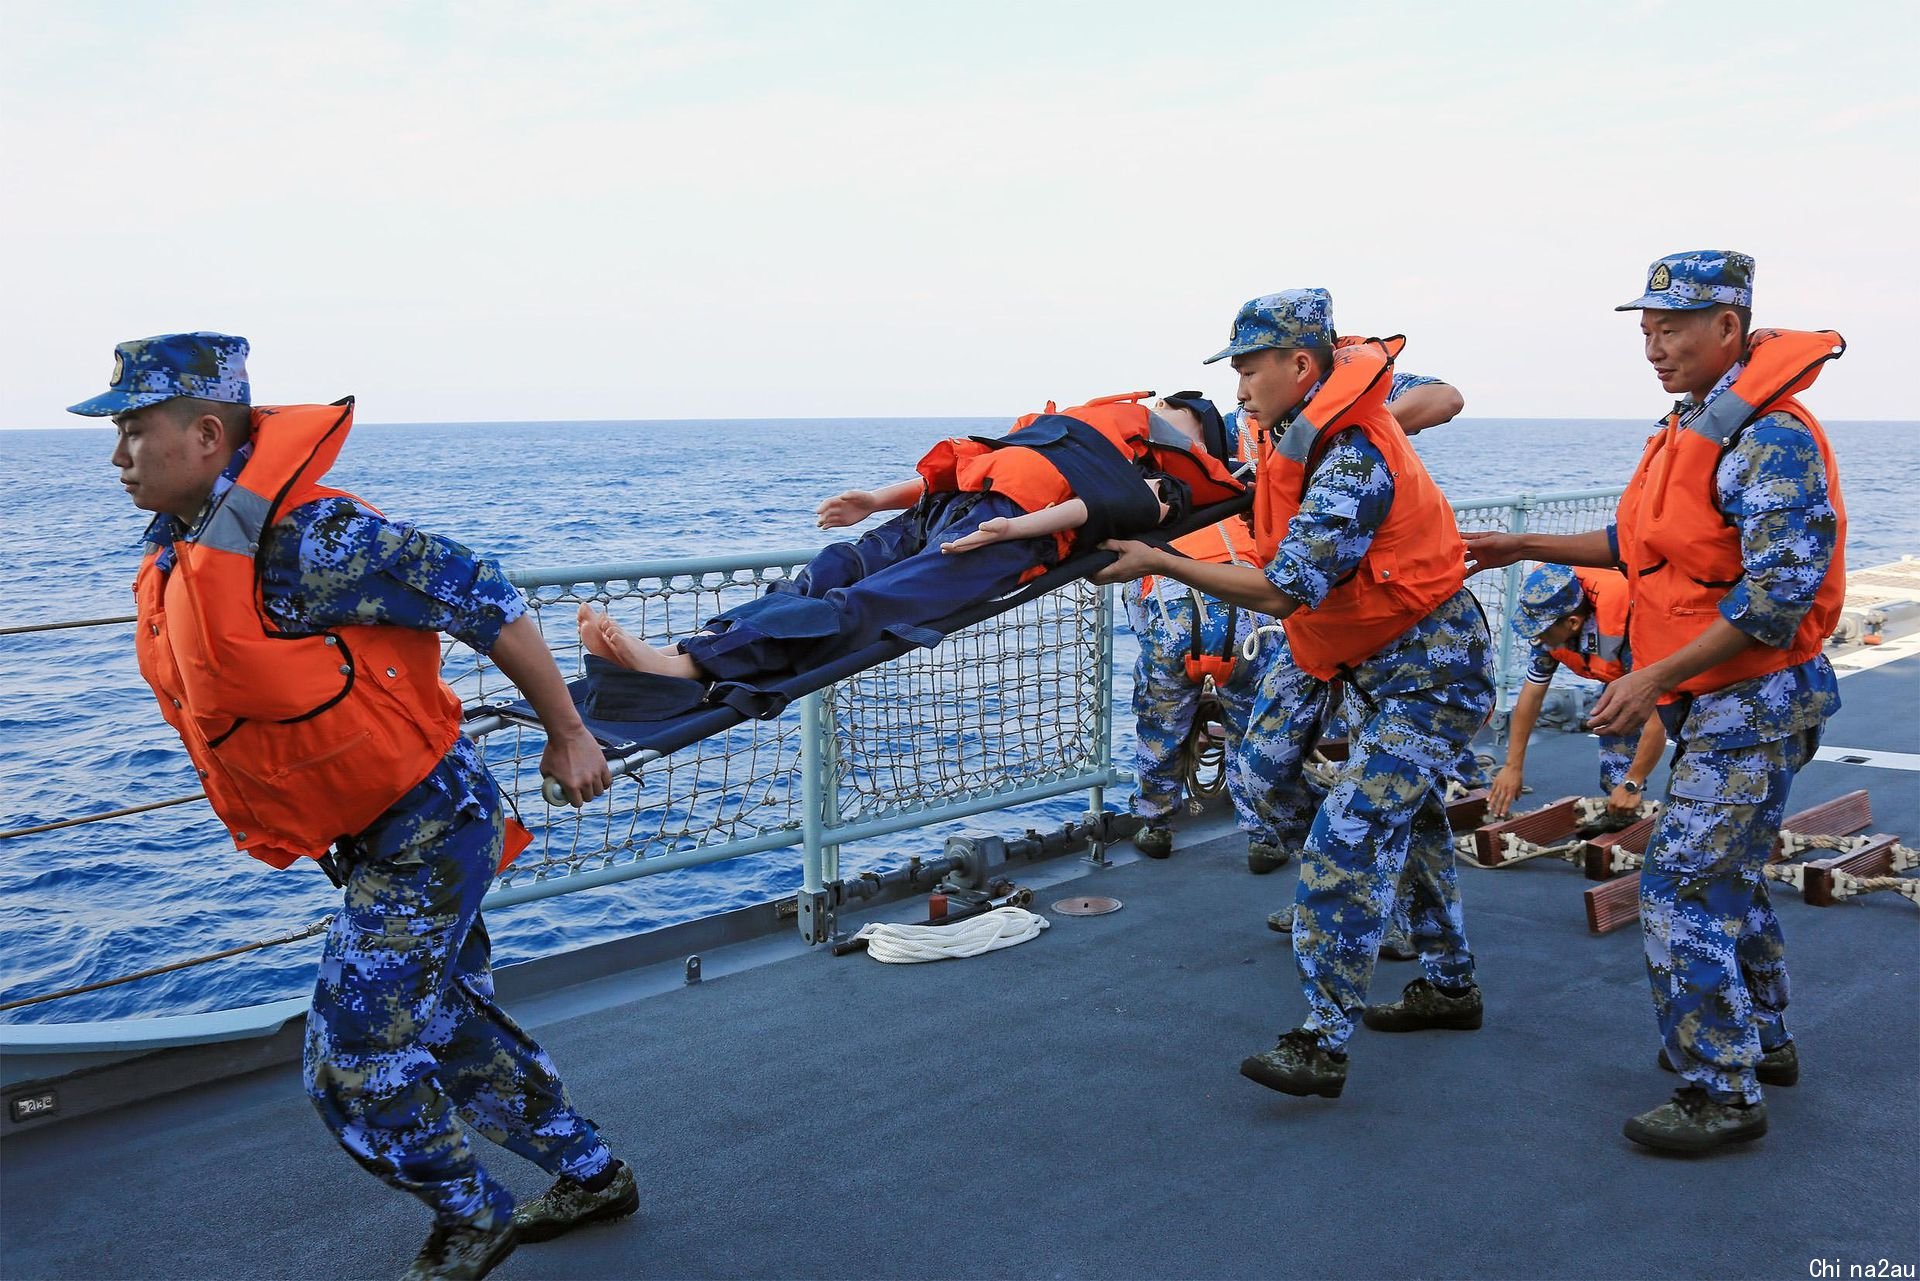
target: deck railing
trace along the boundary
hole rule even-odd
[[[1086,792],[1090,813],[1102,809],[1105,788],[1128,780],[1111,753],[1114,706],[1114,592],[1080,582],[805,698],[773,720],[747,722],[639,768],[604,797],[581,810],[547,807],[540,789],[538,732],[482,719],[484,753],[536,842],[491,888],[486,906],[500,907],[796,845],[802,850],[799,929],[808,942],[828,937],[833,926],[824,889],[841,876],[840,849],[849,843],[1074,793]],[[533,570],[514,573],[564,671],[579,666],[574,614],[583,603],[608,609],[631,630],[656,642],[689,633],[707,618],[791,574],[812,555],[810,550]],[[1620,490],[1587,491],[1464,502],[1454,508],[1462,530],[1574,532],[1606,525]],[[1526,671],[1526,654],[1508,626],[1524,565],[1469,579],[1494,631],[1502,710],[1510,706]],[[150,1045],[247,1034],[244,1010],[93,1025],[96,1044]],[[489,661],[450,641],[443,666],[447,679],[471,706],[512,695],[511,687]],[[122,820],[155,805],[198,804],[199,796],[187,793],[152,805],[106,809],[0,834],[16,837],[67,823]],[[54,1029],[8,1025],[0,1049],[23,1050],[62,1043]],[[103,618],[12,629],[27,632],[129,621]],[[253,1008],[263,1018],[284,1019],[297,1001]],[[207,845],[222,845],[220,829],[207,814]]]
[[[487,737],[488,757],[520,813],[541,812],[535,845],[502,875],[487,904],[500,906],[792,845],[803,848],[800,932],[816,942],[831,929],[815,896],[840,875],[839,850],[848,843],[1076,792],[1088,792],[1091,811],[1101,809],[1104,788],[1126,779],[1111,762],[1112,594],[1080,581],[961,632],[933,650],[920,650],[808,696],[774,719],[747,722],[667,756],[645,762],[600,800],[580,810],[545,807],[538,774],[539,735],[509,726]],[[809,550],[755,556],[559,568],[513,573],[563,666],[577,662],[576,611],[583,605],[607,609],[630,630],[657,643],[689,633],[715,613],[759,593],[807,562]],[[460,648],[446,663],[449,680],[469,700],[496,696],[503,681],[487,662]]]
[[[1622,488],[1609,488],[1540,495],[1522,494],[1514,497],[1471,501],[1454,504],[1456,519],[1462,531],[1568,534],[1603,528],[1611,522]],[[1530,562],[1478,574],[1467,581],[1486,610],[1493,634],[1499,712],[1510,711],[1528,667],[1528,647],[1514,636],[1510,624],[1522,581],[1532,566]]]

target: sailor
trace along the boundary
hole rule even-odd
[[[1234,766],[1261,672],[1278,645],[1269,617],[1225,603],[1179,584],[1146,576],[1123,594],[1124,606],[1140,649],[1135,663],[1132,703],[1135,715],[1134,792],[1129,809],[1145,821],[1132,838],[1142,852],[1153,858],[1169,858],[1173,848],[1172,818],[1186,798],[1185,748],[1202,708],[1217,709],[1224,782],[1241,828],[1248,834],[1250,851],[1270,847],[1246,774]],[[1205,450],[1251,472],[1255,436],[1251,431],[1238,435],[1239,455],[1233,449],[1233,434],[1211,401],[1196,392],[1180,392],[1161,401],[1155,411]],[[1174,540],[1171,545],[1180,555],[1207,562],[1251,564],[1254,553],[1251,523],[1238,514]],[[1211,688],[1213,703],[1203,701]]]
[[[1176,757],[1191,718],[1183,710],[1198,698],[1198,688],[1186,673],[1193,652],[1192,633],[1179,604],[1185,598],[1204,611],[1202,649],[1214,645],[1213,635],[1253,636],[1254,658],[1235,667],[1232,687],[1217,686],[1230,721],[1225,728],[1227,786],[1243,830],[1248,834],[1248,867],[1255,874],[1267,874],[1288,864],[1292,855],[1265,803],[1258,766],[1246,753],[1244,728],[1269,663],[1284,652],[1284,633],[1265,616],[1231,607],[1190,589],[1187,594],[1157,592],[1165,604],[1160,625],[1134,626],[1143,646],[1135,677],[1137,813],[1150,820],[1136,835],[1134,842],[1153,857],[1166,857],[1173,845],[1163,817],[1170,817],[1178,801]],[[1408,436],[1452,420],[1465,406],[1459,391],[1437,378],[1395,371],[1388,397],[1389,409]],[[1251,560],[1251,524],[1237,519],[1219,526],[1231,536],[1226,540],[1201,533],[1173,542],[1174,549],[1194,559],[1241,563]],[[1237,470],[1253,470],[1261,437],[1257,418],[1240,405],[1220,422],[1219,438]],[[1413,959],[1405,896],[1397,896],[1382,954],[1393,959]],[[1205,412],[1218,412],[1196,392],[1180,394],[1206,408],[1199,413],[1210,449],[1214,433]],[[1143,604],[1157,580],[1141,579],[1142,590],[1127,597],[1131,610],[1137,595]],[[1223,556],[1217,546],[1225,540],[1229,549]],[[1252,632],[1229,623],[1250,624]],[[1290,908],[1283,921],[1291,929]]]
[[[1489,792],[1488,815],[1507,818],[1524,785],[1524,764],[1529,740],[1554,676],[1563,666],[1584,679],[1608,683],[1623,675],[1632,662],[1627,638],[1629,585],[1618,571],[1549,564],[1536,567],[1522,583],[1511,625],[1516,638],[1531,648],[1531,662],[1510,720],[1507,757]],[[1658,716],[1654,715],[1628,735],[1599,735],[1600,785],[1611,818],[1623,819],[1638,814],[1646,781],[1656,767],[1667,740]]]
[[[1761,1084],[1793,1085],[1799,1059],[1783,1014],[1790,994],[1784,944],[1764,878],[1795,773],[1814,755],[1823,724],[1839,707],[1836,676],[1821,651],[1844,598],[1845,517],[1836,463],[1822,427],[1796,397],[1845,346],[1836,332],[1749,331],[1754,259],[1729,250],[1672,254],[1651,264],[1643,294],[1617,309],[1640,311],[1645,354],[1666,392],[1682,397],[1651,438],[1609,528],[1576,535],[1471,535],[1470,559],[1477,569],[1528,559],[1623,568],[1632,587],[1631,646],[1635,666],[1603,691],[1588,723],[1597,733],[1628,733],[1656,707],[1678,746],[1663,813],[1649,844],[1639,888],[1646,961],[1662,1043],[1658,1063],[1683,1078],[1671,1101],[1626,1121],[1626,1136],[1653,1149],[1699,1152],[1760,1137],[1768,1126]]]
[[[1144,532],[1245,492],[1221,462],[1160,419],[1143,403],[1152,393],[1138,391],[1021,417],[1007,436],[943,439],[920,460],[915,477],[870,491],[852,490],[825,500],[816,511],[822,529],[852,526],[878,510],[903,513],[855,540],[826,546],[793,581],[707,621],[700,630],[665,649],[648,645],[584,603],[577,615],[582,645],[599,659],[658,680],[713,683],[710,697],[764,714],[756,683],[816,666],[889,637],[930,648],[944,638],[929,626],[969,603],[994,599],[1080,550],[1092,550],[1114,532]]]
[[[496,566],[454,542],[382,517],[355,497],[321,485],[351,426],[353,403],[252,408],[244,338],[188,332],[119,344],[109,390],[70,409],[114,421],[113,463],[135,506],[154,513],[136,585],[138,666],[183,742],[211,803],[237,848],[278,869],[315,859],[345,892],[327,935],[308,1018],[303,1065],[307,1090],[334,1137],[363,1167],[430,1206],[435,1223],[407,1278],[480,1278],[516,1246],[638,1209],[634,1177],[573,1105],[550,1059],[495,1001],[480,903],[497,868],[529,839],[504,813],[500,790],[460,728],[461,700],[439,679],[441,631],[490,656],[535,707],[549,736],[540,767],[577,806],[610,786],[605,758],[581,723],[534,619]],[[522,1208],[479,1163],[468,1130],[477,1130],[557,1176],[550,1192]]]
[[[1099,580],[1166,574],[1217,597],[1282,618],[1293,662],[1272,664],[1248,741],[1271,772],[1261,781],[1285,803],[1307,798],[1298,772],[1344,687],[1351,687],[1362,708],[1348,767],[1318,806],[1287,815],[1304,835],[1293,944],[1309,1010],[1305,1023],[1241,1065],[1242,1074],[1283,1093],[1337,1097],[1347,1077],[1346,1044],[1363,1009],[1395,884],[1411,862],[1415,936],[1425,970],[1396,1003],[1364,1010],[1368,1026],[1388,1031],[1480,1027],[1483,1007],[1463,924],[1441,787],[1493,702],[1489,637],[1482,611],[1464,587],[1461,545],[1450,507],[1384,405],[1400,340],[1336,340],[1327,291],[1298,288],[1253,299],[1235,317],[1229,345],[1210,360],[1231,359],[1239,378],[1238,397],[1268,429],[1257,479],[1255,510],[1259,567],[1192,563],[1138,542],[1110,543],[1122,556]]]
[[[1268,778],[1285,778],[1291,782],[1280,790],[1249,783],[1245,789],[1254,797],[1260,835],[1249,842],[1248,865],[1254,874],[1265,874],[1284,866],[1304,835],[1306,816],[1318,806],[1318,795],[1292,795],[1294,781],[1304,788],[1305,778],[1281,764],[1260,759],[1276,740],[1265,736],[1249,740],[1234,764],[1236,773]],[[1452,385],[1432,376],[1394,370],[1387,396],[1387,410],[1408,437],[1453,420],[1464,408],[1464,398]],[[1412,941],[1410,890],[1405,884],[1395,894],[1379,953],[1381,959],[1409,962],[1419,955]],[[1483,785],[1482,770],[1471,749],[1463,752],[1458,780],[1469,787]],[[1352,717],[1343,703],[1321,729],[1322,737],[1346,737]],[[1269,927],[1283,933],[1291,932],[1293,917],[1291,904],[1268,916]],[[1260,696],[1270,706],[1273,699],[1290,697],[1284,676],[1275,676],[1276,686]],[[1237,416],[1242,424],[1258,422],[1242,409]]]

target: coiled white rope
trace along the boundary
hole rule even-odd
[[[973,956],[1028,941],[1050,926],[1048,919],[1020,907],[1001,907],[952,925],[938,926],[873,923],[860,928],[854,938],[867,940],[867,953],[875,960],[890,963],[912,963]]]

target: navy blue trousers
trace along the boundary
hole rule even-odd
[[[1002,541],[964,553],[943,554],[939,546],[971,532],[989,518],[1021,516],[1023,509],[999,493],[947,492],[926,495],[912,508],[854,540],[825,547],[790,583],[775,583],[767,594],[721,614],[679,645],[709,679],[742,682],[806,670],[892,635],[929,648],[943,637],[925,626],[961,607],[1006,594],[1035,566],[1051,566],[1057,558],[1053,536]]]

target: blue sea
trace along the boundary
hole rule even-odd
[[[829,492],[901,479],[937,437],[1005,428],[997,419],[911,419],[360,425],[329,479],[400,516],[522,568],[818,546],[811,510]],[[315,867],[276,872],[233,852],[205,806],[198,804],[0,842],[0,1001],[99,980],[299,929],[329,912],[335,896]],[[0,830],[190,793],[198,784],[135,671],[128,625],[0,636]],[[109,464],[110,429],[0,431],[0,561],[9,589],[0,628],[127,614],[145,515],[130,508]],[[1464,419],[1419,436],[1418,451],[1454,501],[1621,485],[1630,473],[1652,424],[1642,421]],[[799,885],[799,852],[792,849],[507,909],[489,917],[500,964],[789,893]],[[319,940],[311,940],[4,1015],[7,1020],[69,1021],[222,1008],[301,994],[309,987]],[[1830,423],[1851,517],[1848,563],[1858,568],[1920,551],[1920,423]],[[1082,797],[1066,797],[1013,814],[980,816],[967,826],[1010,833],[1066,821],[1085,808]],[[934,838],[907,833],[845,854],[844,873],[934,851]],[[1130,637],[1115,646],[1121,713],[1116,716],[1116,757],[1130,758]]]

